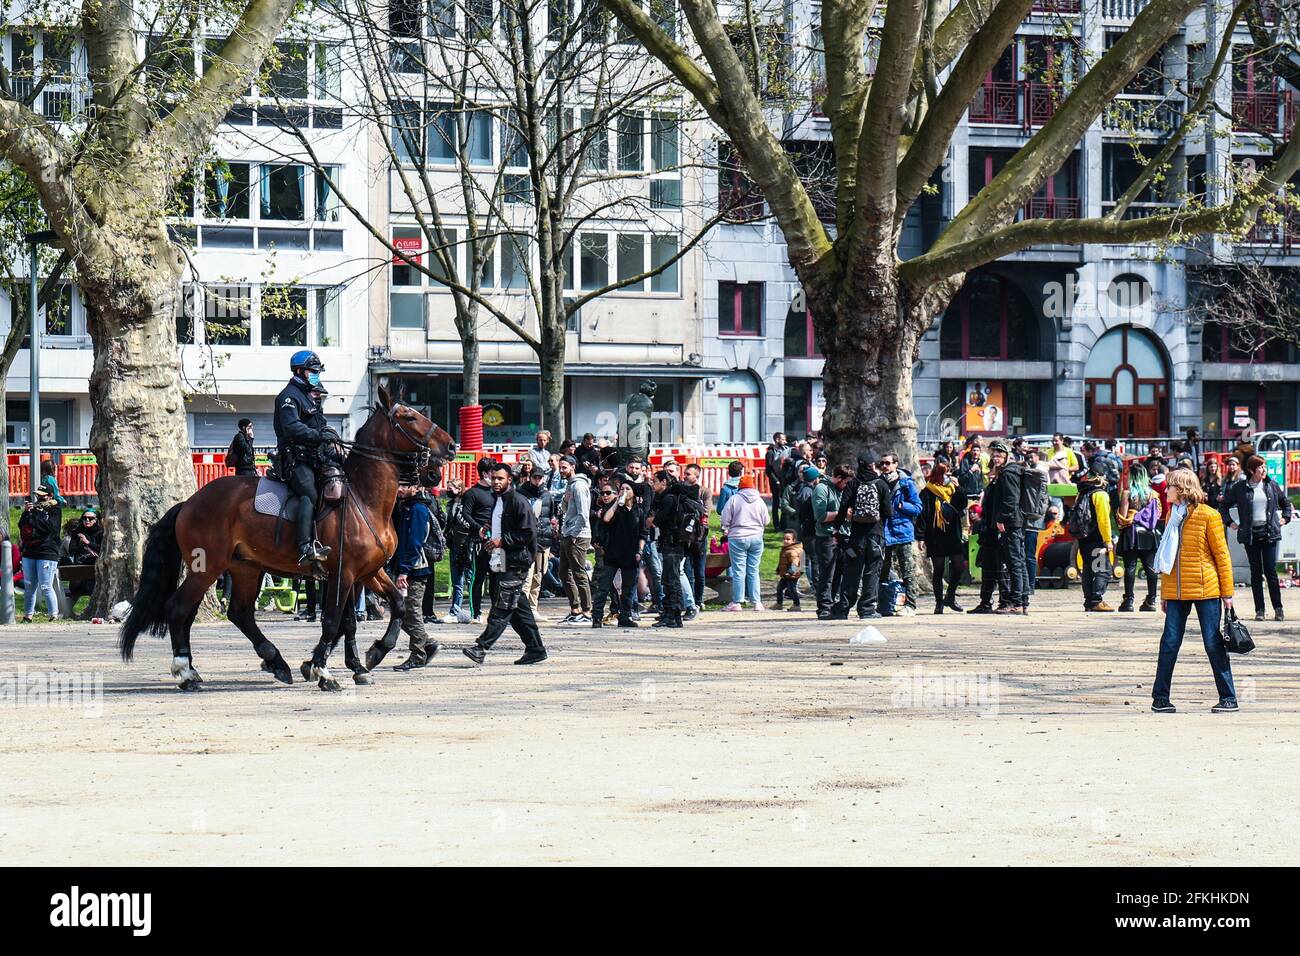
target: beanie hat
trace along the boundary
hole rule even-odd
[[[740,477],[738,487],[740,490],[757,488],[753,475],[745,474]]]
[[[819,469],[812,465],[806,465],[802,471],[802,478],[806,481],[812,481],[817,479],[821,474]]]
[[[988,447],[991,452],[999,452],[1010,455],[1010,447],[1003,439],[994,439],[989,443]]]

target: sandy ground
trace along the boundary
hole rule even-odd
[[[103,697],[80,709],[43,706],[38,698],[0,700],[0,856],[9,864],[849,863],[854,864],[1296,864],[1300,795],[1300,652],[1295,623],[1251,625],[1260,648],[1234,663],[1243,711],[1211,716],[1215,693],[1198,635],[1186,642],[1174,685],[1177,716],[1154,716],[1148,709],[1161,614],[1083,615],[1076,591],[1042,593],[1030,619],[922,615],[879,622],[888,644],[849,645],[858,623],[820,624],[808,614],[709,614],[681,632],[543,629],[553,658],[539,667],[513,667],[520,644],[509,634],[479,670],[458,653],[477,633],[469,626],[436,629],[445,646],[431,667],[406,676],[381,668],[375,685],[328,695],[310,684],[279,685],[260,672],[249,645],[230,625],[196,627],[193,646],[205,689],[184,695],[171,684],[166,643],[143,638],[133,665],[117,660],[109,626],[15,627],[0,631],[0,677],[92,672],[102,677]],[[272,615],[265,629],[295,666],[315,641],[310,627]],[[1292,620],[1300,620],[1300,595],[1286,591]],[[363,648],[381,627],[362,625]]]

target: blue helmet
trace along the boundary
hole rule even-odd
[[[309,371],[320,372],[325,370],[323,363],[317,354],[313,351],[304,349],[294,353],[289,361],[291,372],[296,373],[301,369],[305,369]]]

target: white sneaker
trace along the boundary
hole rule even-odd
[[[575,617],[571,623],[576,626],[590,626],[592,622],[591,617],[587,614],[580,614]]]
[[[753,606],[753,610],[758,612],[762,612],[766,610],[765,606],[760,602],[756,602]]]
[[[737,602],[731,602],[723,610],[726,612],[739,612],[743,610],[742,605]]]

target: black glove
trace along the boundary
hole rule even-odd
[[[341,438],[332,426],[325,426],[320,431],[322,442],[340,442]]]

